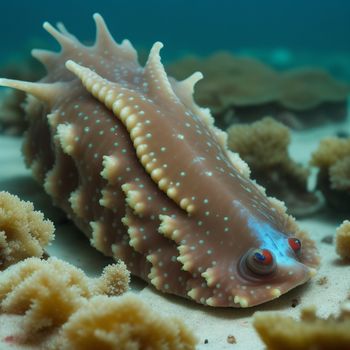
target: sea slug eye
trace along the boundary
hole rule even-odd
[[[288,238],[288,241],[289,245],[296,254],[299,254],[301,249],[301,241],[299,239],[295,238]]]
[[[252,249],[247,253],[246,260],[247,267],[253,272],[257,274],[263,274],[261,275],[269,274],[275,271],[276,268],[276,264],[275,259],[271,251],[266,249]]]

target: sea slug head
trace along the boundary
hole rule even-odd
[[[234,306],[249,307],[269,301],[278,297],[299,285],[303,284],[313,276],[319,263],[319,259],[314,242],[307,237],[296,225],[294,219],[285,214],[280,221],[273,221],[254,215],[245,208],[240,207],[240,212],[243,219],[240,226],[235,226],[235,230],[242,230],[241,240],[232,247],[232,259],[226,255],[226,263],[221,262],[215,268],[207,270],[204,276],[209,284],[215,279],[215,284],[220,286],[221,291],[217,290],[209,301],[210,305],[225,305],[223,298],[231,298]],[[219,273],[224,269],[226,274]],[[237,207],[241,205],[236,203]]]
[[[246,251],[236,265],[237,269],[236,281],[239,284],[235,286],[234,300],[242,306],[252,306],[276,298],[299,285],[303,284],[313,276],[316,271],[311,265],[306,264],[303,260],[307,259],[308,251],[308,242],[283,232],[279,232],[267,224],[261,224],[253,223],[257,226],[251,233],[259,234],[259,238],[256,245]]]

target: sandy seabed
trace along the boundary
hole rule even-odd
[[[183,299],[160,294],[143,282],[135,278],[132,281],[132,290],[139,295],[152,307],[159,312],[169,315],[175,315],[184,320],[189,327],[193,329],[199,340],[198,349],[224,350],[229,349],[251,349],[260,350],[265,348],[252,326],[252,316],[255,311],[273,311],[282,312],[286,315],[298,317],[302,306],[316,305],[320,316],[325,316],[338,311],[340,303],[346,299],[350,291],[350,270],[349,265],[341,261],[336,254],[334,244],[322,242],[322,238],[335,234],[335,230],[344,218],[338,217],[325,209],[311,217],[298,220],[302,228],[307,230],[316,242],[321,256],[321,265],[317,276],[310,282],[297,288],[276,300],[257,307],[246,309],[215,309],[198,305]],[[33,201],[36,208],[43,211],[47,217],[54,221],[56,226],[56,239],[53,244],[48,250],[49,254],[66,260],[81,268],[90,276],[96,276],[100,274],[104,266],[111,261],[100,254],[91,247],[85,236],[64,219],[61,213],[52,207],[49,199],[31,177],[29,170],[25,169],[21,154],[21,139],[4,136],[0,136],[0,190],[5,190],[18,195],[23,199]],[[349,130],[349,120],[341,124],[334,124],[292,134],[292,143],[290,151],[293,158],[306,164],[312,151],[316,149],[319,140],[324,137],[334,135],[338,131]],[[15,334],[19,316],[1,315],[0,320],[0,346],[2,350],[13,349],[38,349],[32,346],[17,347],[9,341],[8,336]],[[232,344],[228,342],[228,336],[234,336],[236,343]],[[309,186],[313,185],[313,178]]]

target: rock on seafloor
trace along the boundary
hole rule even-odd
[[[216,120],[216,124],[223,128],[229,127],[232,123],[241,122],[247,123],[255,121],[268,115],[295,129],[302,129],[316,126],[321,123],[339,121],[346,119],[347,111],[347,100],[350,90],[349,84],[335,80],[326,70],[313,68],[295,68],[283,71],[279,71],[252,57],[236,56],[226,52],[220,52],[206,58],[200,58],[193,56],[186,57],[168,66],[166,70],[177,78],[182,78],[196,70],[202,71],[206,78],[199,85],[195,95],[196,101],[202,105],[211,108]]]

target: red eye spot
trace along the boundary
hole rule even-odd
[[[244,257],[244,262],[245,260],[246,265],[251,272],[257,275],[265,275],[273,273],[277,268],[276,260],[273,254],[274,253],[267,249],[255,249],[253,248],[248,251]]]
[[[301,249],[301,241],[299,239],[295,238],[289,238],[288,241],[289,244],[292,249],[295,253],[299,253]]]
[[[266,249],[262,249],[254,253],[254,259],[258,262],[266,266],[272,264],[273,260],[273,259],[272,255],[270,251]]]

